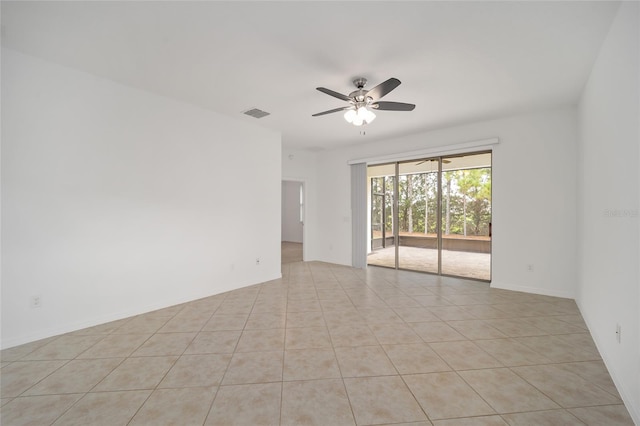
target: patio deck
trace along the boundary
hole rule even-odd
[[[491,276],[491,255],[488,253],[478,253],[462,251],[442,250],[442,273],[446,275],[453,275],[457,276],[483,280],[490,280]],[[424,272],[437,273],[437,259],[438,251],[435,249],[399,246],[399,265],[401,269],[405,269]],[[367,264],[376,266],[395,267],[395,247],[391,246],[383,249],[378,249],[369,254],[367,258]]]

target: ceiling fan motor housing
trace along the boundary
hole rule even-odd
[[[359,77],[353,80],[353,84],[357,87],[358,90],[351,92],[348,96],[354,99],[357,107],[364,106],[361,104],[369,104],[374,100],[370,97],[367,97],[368,90],[363,90],[367,82],[366,78]]]
[[[363,89],[367,83],[367,79],[365,78],[360,77],[353,80],[353,84],[359,89]]]

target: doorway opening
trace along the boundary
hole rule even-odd
[[[303,261],[304,225],[304,186],[303,182],[297,181],[282,181],[282,205],[281,214],[282,218],[281,225],[281,264]]]
[[[367,172],[369,191],[369,249],[367,264],[372,265],[489,281],[491,280],[491,234],[492,230],[491,201],[491,152],[483,152],[426,158],[369,166]]]

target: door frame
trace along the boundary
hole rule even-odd
[[[371,164],[367,163],[367,167],[387,164],[389,165],[393,164],[395,169],[393,194],[392,199],[393,232],[395,261],[394,259],[395,268],[379,265],[382,267],[399,270],[404,270],[442,276],[467,279],[484,282],[491,282],[492,278],[493,253],[492,248],[492,233],[491,231],[493,219],[489,225],[490,248],[489,271],[489,280],[467,277],[442,273],[442,245],[443,247],[442,212],[443,193],[442,189],[443,159],[447,158],[460,157],[483,154],[490,154],[491,158],[490,173],[492,177],[493,173],[493,149],[488,149],[466,152],[461,152],[453,154],[442,154],[436,155],[418,156],[414,158],[406,158],[379,163]],[[438,160],[437,183],[437,198],[436,202],[437,206],[436,226],[437,230],[437,272],[433,272],[414,270],[399,267],[399,251],[400,247],[399,228],[399,179],[400,165],[403,163],[409,163],[423,160]],[[491,179],[491,217],[493,217],[493,179]],[[371,216],[371,208],[367,209],[369,216]],[[370,238],[369,246],[371,246],[372,234]],[[371,197],[372,193],[371,190],[369,196]],[[372,178],[367,177],[368,180]]]
[[[301,188],[303,199],[302,222],[303,230],[302,234],[303,261],[307,261],[308,257],[307,251],[308,241],[308,233],[307,218],[308,204],[307,183],[306,179],[302,178],[286,177],[281,177],[281,182],[295,182],[301,184]],[[281,218],[282,216],[282,210],[281,212]]]

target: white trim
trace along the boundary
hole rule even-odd
[[[486,139],[456,144],[433,147],[421,150],[412,151],[401,153],[390,154],[382,156],[372,157],[350,160],[346,163],[349,165],[364,163],[369,165],[408,160],[425,157],[433,157],[445,155],[450,155],[478,151],[487,150],[500,143],[499,137]]]
[[[575,295],[573,292],[561,291],[557,291],[552,289],[548,289],[529,286],[524,285],[510,284],[501,283],[492,281],[490,285],[491,288],[521,292],[532,294],[535,294],[563,298],[575,300]]]
[[[179,299],[162,301],[144,306],[140,309],[134,308],[98,316],[97,317],[61,325],[56,324],[26,335],[17,336],[3,340],[0,349],[6,349],[43,339],[61,335],[123,319],[129,318],[169,307],[191,302],[216,295],[282,278],[282,272],[270,278],[265,277],[265,281],[253,282],[253,280],[248,280],[240,282],[237,286],[228,284],[220,288],[217,292],[213,293],[206,291],[197,292],[188,294]]]
[[[595,329],[593,324],[589,321],[589,317],[584,314],[583,306],[576,299],[576,303],[589,332],[590,332],[594,343],[605,365],[609,371],[609,373],[629,413],[635,422],[638,417],[638,413],[636,412],[635,401],[626,390],[628,388],[622,379],[615,373],[615,369],[612,368],[616,360],[609,356],[608,353],[604,348],[607,342],[602,342],[602,336],[594,331]],[[637,421],[636,424],[640,424]]]

